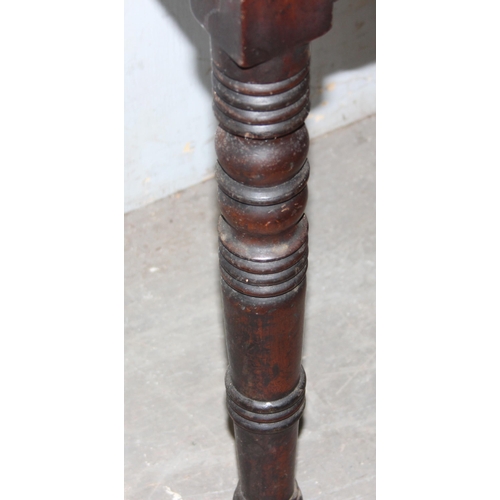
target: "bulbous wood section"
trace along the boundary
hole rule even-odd
[[[273,140],[264,140],[260,141],[250,140],[234,135],[219,127],[215,137],[216,149],[220,166],[236,182],[256,188],[276,186],[289,180],[302,168],[306,159],[309,145],[309,139],[306,127],[302,126],[294,132]]]

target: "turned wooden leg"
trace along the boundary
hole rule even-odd
[[[294,472],[299,420],[305,405],[305,374],[301,364],[307,260],[307,220],[305,214],[309,168],[307,157],[309,139],[304,122],[309,110],[309,40],[325,32],[331,23],[331,1],[254,0],[249,11],[244,1],[222,2],[192,0],[193,11],[212,36],[214,111],[219,123],[215,140],[218,162],[216,169],[221,216],[219,222],[219,251],[226,340],[229,363],[226,381],[228,411],[234,423],[239,474],[239,482],[234,498],[238,500],[302,500]]]
[[[298,433],[298,422],[305,405],[305,375],[301,365],[301,359],[307,260],[307,222],[304,211],[306,205],[309,165],[306,159],[309,144],[307,131],[303,123],[308,111],[308,46],[303,46],[254,68],[242,71],[218,49],[213,48],[214,111],[221,124],[216,135],[216,149],[219,160],[217,171],[221,216],[219,224],[221,279],[229,366],[226,381],[229,412],[234,422],[240,481],[235,497],[239,500],[286,500],[302,498],[294,478],[295,451]],[[256,78],[263,70],[268,78]]]

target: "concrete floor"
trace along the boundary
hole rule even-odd
[[[237,483],[234,443],[225,407],[224,377],[226,364],[218,283],[216,183],[211,180],[125,215],[125,499],[130,500],[230,500]],[[308,376],[307,403],[299,439],[296,477],[306,500],[375,499],[375,116],[313,140],[310,147],[311,176],[309,182],[309,202],[306,210],[310,223],[308,285],[303,363]]]

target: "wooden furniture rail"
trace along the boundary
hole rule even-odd
[[[210,34],[213,66],[214,111],[219,123],[215,143],[218,160],[216,174],[221,215],[219,222],[219,251],[226,340],[229,363],[226,381],[228,411],[234,422],[239,478],[234,500],[297,500],[303,498],[294,475],[299,420],[304,410],[306,377],[301,362],[308,245],[307,241],[308,223],[304,211],[307,200],[307,182],[310,167],[307,158],[309,139],[304,122],[309,110],[309,42],[327,32],[331,26],[333,0],[190,0],[194,15]]]

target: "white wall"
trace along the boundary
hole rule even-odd
[[[211,177],[216,159],[213,144],[216,125],[211,109],[210,59],[208,35],[197,23],[190,12],[188,0],[125,0],[125,213]],[[375,0],[340,0],[335,4],[333,30],[312,44],[311,89],[312,110],[307,121],[310,136],[314,137],[367,116],[375,112]]]

